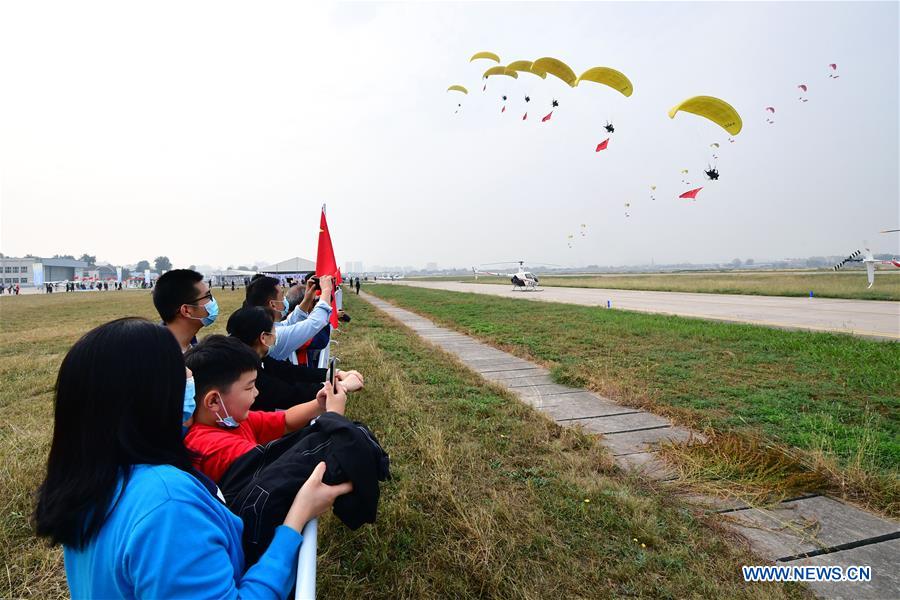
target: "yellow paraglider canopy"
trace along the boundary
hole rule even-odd
[[[464,94],[468,94],[468,91],[464,86],[460,85],[452,85],[447,88],[448,93],[450,91],[458,91],[463,93]]]
[[[484,72],[483,78],[487,78],[494,75],[503,75],[511,77],[517,80],[518,76],[516,71],[507,68],[503,66],[496,66],[491,68]]]
[[[532,63],[532,71],[537,72],[548,73],[560,79],[574,88],[577,78],[573,70],[568,65],[557,59],[550,57],[545,57],[538,59]]]
[[[480,59],[487,59],[492,60],[498,63],[500,62],[500,58],[497,54],[490,52],[485,51],[481,52],[478,52],[470,58],[470,62]]]
[[[742,118],[732,106],[720,99],[708,96],[695,96],[684,101],[669,110],[668,115],[671,119],[680,111],[688,112],[705,118],[717,124],[733,136],[737,135],[742,129]]]
[[[575,84],[576,86],[582,81],[591,81],[608,86],[618,91],[628,98],[633,94],[633,86],[629,79],[622,73],[614,69],[606,67],[598,66],[587,70],[579,76]]]
[[[506,68],[513,71],[530,73],[540,77],[543,79],[546,78],[546,72],[541,72],[533,70],[533,65],[532,61],[521,60],[515,61],[509,64]]]

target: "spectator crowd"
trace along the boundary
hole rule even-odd
[[[226,335],[197,336],[220,318],[218,303],[202,274],[181,268],[163,273],[151,290],[160,323],[127,316],[96,327],[76,342],[63,359],[56,382],[54,427],[46,474],[38,493],[35,519],[37,534],[63,546],[68,585],[73,598],[220,598],[231,597],[286,598],[296,582],[297,559],[305,523],[331,509],[352,530],[375,521],[381,482],[390,477],[388,456],[366,425],[348,420],[344,415],[349,396],[362,389],[366,381],[359,371],[337,369],[334,359],[320,369],[319,358],[329,348],[335,282],[331,276],[310,277],[302,284],[286,285],[271,276],[257,275],[250,280],[242,307],[227,317]]]

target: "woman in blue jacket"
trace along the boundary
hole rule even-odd
[[[261,560],[245,572],[241,545],[242,523],[219,499],[215,485],[192,468],[190,457],[182,442],[183,409],[187,401],[184,360],[177,342],[168,330],[136,317],[110,322],[89,332],[72,347],[61,364],[56,386],[54,430],[45,479],[40,489],[35,517],[38,534],[64,545],[65,569],[73,598],[285,598],[294,582],[304,523],[329,509],[336,497],[351,490],[349,483],[329,487],[321,482],[326,467],[322,462],[297,494],[285,520]]]

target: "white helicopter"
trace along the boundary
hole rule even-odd
[[[525,269],[524,261],[516,261],[518,264],[518,269],[516,273],[502,273],[478,270],[474,266],[472,268],[476,281],[479,275],[487,275],[505,277],[509,277],[513,286],[512,291],[520,290],[523,291],[543,291],[539,287],[539,278],[531,272]],[[485,266],[493,265],[514,264],[513,260],[505,263],[486,263]]]
[[[881,264],[892,265],[900,269],[900,263],[897,259],[889,260],[882,260],[876,259],[870,249],[866,247],[864,252],[857,250],[834,266],[832,270],[837,271],[844,267],[847,263],[860,262],[866,266],[868,283],[867,290],[873,287],[875,275],[875,264]]]

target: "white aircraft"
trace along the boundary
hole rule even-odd
[[[867,289],[872,288],[874,283],[875,273],[875,264],[881,264],[892,265],[900,269],[900,263],[897,259],[889,260],[882,260],[876,259],[870,249],[867,246],[864,253],[858,249],[833,267],[833,271],[838,271],[848,263],[855,262],[861,262],[866,266],[868,284]]]
[[[527,291],[542,291],[539,287],[539,279],[531,272],[525,270],[524,261],[518,261],[518,269],[516,273],[501,273],[479,270],[474,267],[472,268],[476,281],[479,275],[488,275],[505,277],[509,277],[513,286],[512,291],[518,290]],[[511,262],[506,263],[487,263],[490,264],[514,264]]]

